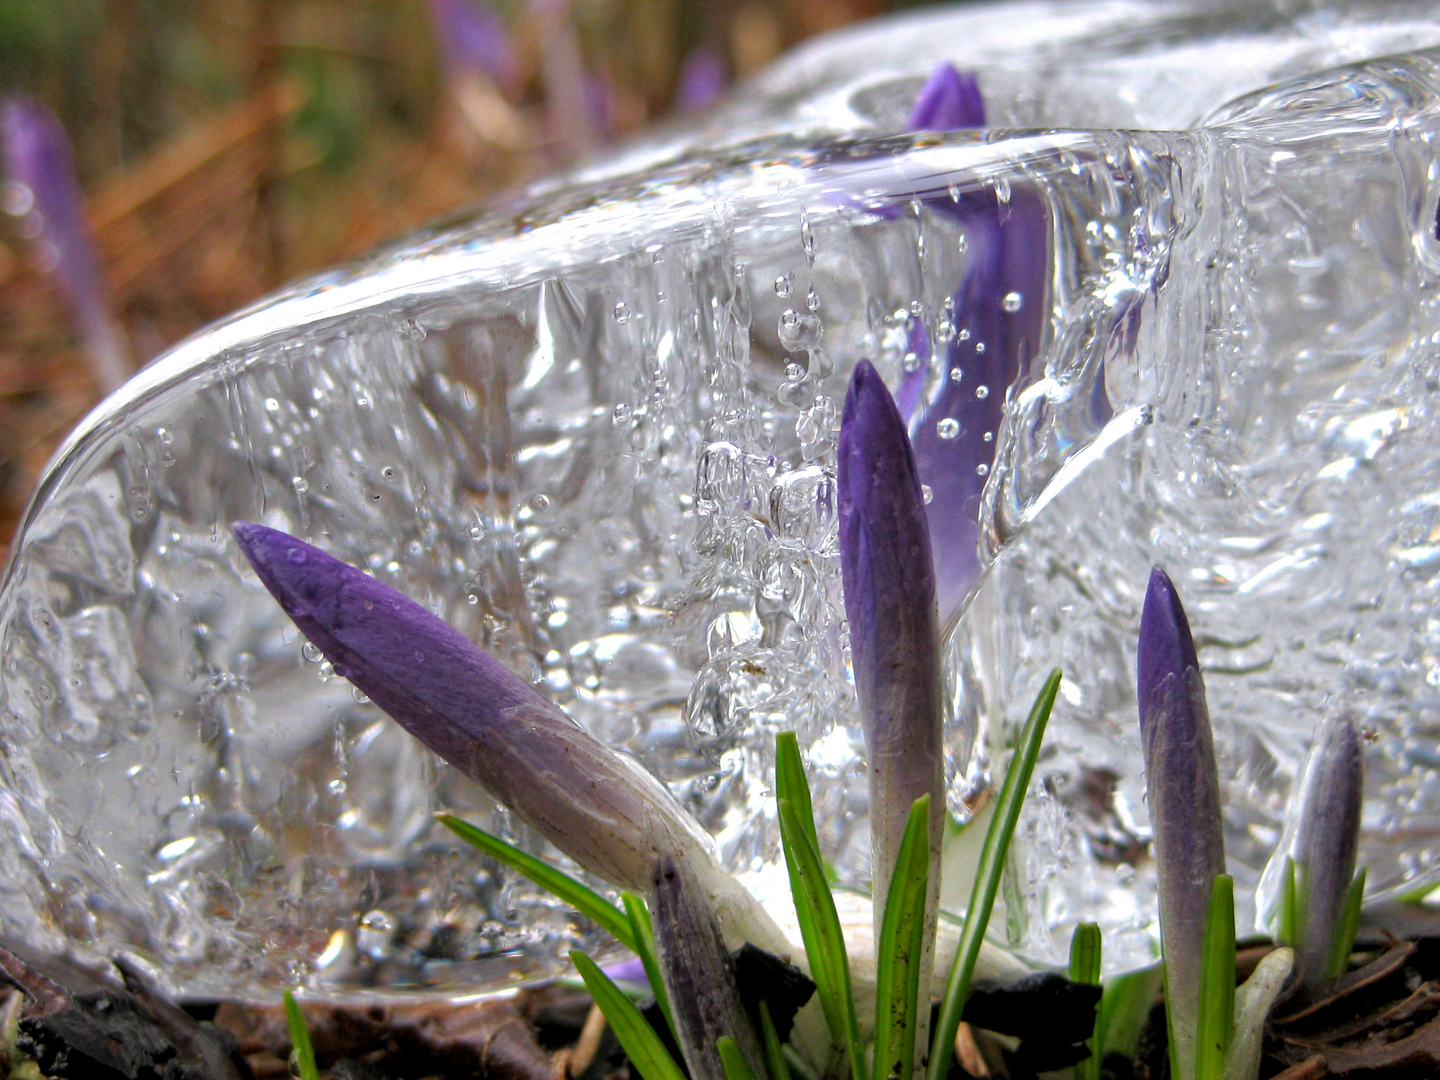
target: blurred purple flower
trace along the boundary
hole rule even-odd
[[[726,61],[719,51],[705,45],[698,45],[686,56],[678,76],[674,107],[681,112],[701,111],[715,102],[723,92],[728,80]]]
[[[663,856],[656,862],[651,905],[657,955],[673,1015],[676,1038],[694,1080],[727,1080],[716,1043],[723,1036],[734,1038],[758,1078],[765,1075],[759,1039],[740,999],[734,964],[700,886],[683,862],[670,856]]]
[[[530,8],[538,28],[541,52],[541,68],[545,91],[545,104],[550,132],[566,159],[578,160],[597,148],[603,140],[600,128],[596,121],[597,112],[603,112],[608,119],[608,105],[597,93],[597,85],[586,75],[579,38],[571,18],[571,0],[531,0]]]
[[[512,89],[518,74],[519,66],[512,40],[499,14],[484,0],[430,0],[431,17],[435,34],[447,67],[455,73],[481,71],[502,88]]]
[[[867,752],[871,823],[873,897],[877,939],[890,879],[911,806],[920,795],[931,795],[931,855],[938,859],[944,809],[942,729],[934,573],[924,502],[910,441],[894,400],[871,363],[862,360],[853,371],[845,401],[838,442],[838,516],[842,576],[855,682]],[[932,882],[939,877],[932,863]]]
[[[960,73],[949,62],[942,62],[934,70],[922,88],[912,108],[907,126],[911,131],[949,131],[983,127],[985,123],[984,102],[974,76],[969,73]]]
[[[1175,1062],[1181,1077],[1194,1076],[1203,945],[1214,878],[1226,872],[1218,781],[1204,685],[1186,615],[1171,580],[1158,566],[1152,570],[1141,618],[1137,664],[1137,693],[1147,793],[1157,871],[1166,999]]]
[[[7,184],[5,207],[21,219],[24,232],[36,244],[42,266],[56,277],[65,293],[102,392],[108,394],[120,386],[129,374],[122,338],[110,312],[84,212],[83,199],[77,183],[70,146],[62,125],[49,110],[29,97],[17,96],[6,99],[0,107],[0,140],[3,144]]]
[[[610,750],[465,636],[415,602],[347,564],[287,534],[255,524],[236,523],[232,530],[260,579],[311,643],[350,681],[430,749],[470,777],[588,871],[616,885],[643,894],[651,890],[657,855],[709,851],[709,841],[657,780],[633,761]]]

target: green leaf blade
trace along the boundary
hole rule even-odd
[[[767,1069],[770,1080],[790,1080],[790,1073],[782,1045],[766,1002],[762,997],[758,1004],[758,1009]]]
[[[298,1080],[318,1080],[319,1075],[312,1043],[303,1014],[294,996],[289,990],[284,993],[284,1005],[292,1046],[293,1059],[298,1072]]]
[[[1233,879],[1227,875],[1219,875],[1212,885],[1201,972],[1199,1011],[1196,1024],[1194,1075],[1197,1080],[1221,1080],[1234,1031],[1235,971],[1235,936]]]
[[[596,1004],[601,1010],[624,1050],[644,1080],[685,1080],[685,1075],[639,1010],[600,969],[590,957],[578,950],[570,952],[570,957]]]
[[[806,941],[807,953],[818,988],[830,997],[829,1007],[822,1001],[827,1017],[836,1016],[836,1025],[831,1027],[832,1040],[843,1041],[849,1055],[853,1080],[865,1080],[864,1060],[842,928],[819,853],[811,844],[794,805],[786,798],[778,801],[783,848],[796,892],[796,906],[807,905],[812,922],[814,948]]]
[[[1099,985],[1100,979],[1102,941],[1100,927],[1094,923],[1082,923],[1076,927],[1072,937],[1069,964],[1069,976],[1072,982],[1083,985]],[[1076,1066],[1078,1076],[1083,1080],[1100,1080],[1100,1046],[1102,1037],[1099,1024],[1100,1016],[1097,1009],[1096,1024],[1091,1037],[1085,1043],[1091,1054]]]
[[[717,1041],[717,1047],[727,1080],[757,1080],[754,1072],[735,1039],[729,1036],[721,1036]]]
[[[1336,979],[1345,974],[1349,966],[1349,961],[1360,919],[1366,881],[1366,869],[1362,867],[1352,880],[1341,917],[1338,923],[1330,957],[1328,978]]]
[[[621,899],[631,924],[636,946],[635,951],[642,962],[650,987],[671,1031],[676,1031],[667,990],[664,984],[654,940],[653,926],[648,908],[643,900],[629,892],[622,892]]]
[[[567,903],[609,933],[619,942],[638,955],[639,951],[631,923],[625,912],[574,878],[467,822],[448,813],[438,813],[435,818],[464,840],[522,875]]]
[[[943,1080],[949,1070],[956,1035],[978,955],[1000,885],[1001,873],[1061,680],[1060,670],[1052,670],[1034,703],[1009,766],[984,843],[955,961],[950,972],[932,1042],[928,1072],[929,1080]]]
[[[920,796],[912,806],[902,838],[888,892],[877,957],[874,1080],[909,1080],[914,1071],[922,958],[924,951],[925,910],[929,877],[929,794]]]

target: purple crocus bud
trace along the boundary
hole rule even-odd
[[[675,110],[682,112],[697,112],[709,107],[724,91],[728,79],[726,62],[720,52],[706,45],[698,45],[686,57],[679,72],[674,102]]]
[[[984,102],[974,76],[968,72],[962,74],[949,62],[942,62],[934,70],[922,88],[912,108],[907,126],[911,131],[948,131],[982,127],[986,124]]]
[[[941,343],[924,336],[925,362],[901,384],[902,413],[907,421],[921,481],[932,493],[927,512],[934,555],[940,621],[943,626],[957,611],[980,573],[978,545],[981,498],[994,458],[1008,390],[1038,353],[1049,314],[1045,303],[1049,271],[1049,210],[1039,194],[1028,185],[1012,184],[1004,201],[992,187],[978,187],[934,204],[939,212],[960,222],[968,255],[963,278],[953,297],[939,378],[927,379],[931,350]],[[912,130],[951,130],[984,125],[984,104],[974,78],[944,62],[935,69],[916,100],[908,123]],[[911,351],[921,355],[912,338]]]
[[[48,109],[26,96],[8,97],[0,107],[0,141],[3,145],[7,184],[6,203],[9,210],[23,219],[23,229],[38,246],[41,264],[56,277],[67,297],[101,391],[108,394],[125,382],[128,367],[121,335],[108,308],[98,264],[85,219],[83,201],[76,179],[70,145],[62,125]]]
[[[1291,806],[1294,823],[1293,843],[1289,849],[1296,873],[1296,896],[1300,897],[1297,954],[1301,984],[1313,993],[1324,987],[1338,974],[1335,955],[1345,906],[1354,878],[1363,788],[1362,742],[1349,716],[1330,717],[1320,727],[1299,786],[1299,797]],[[1339,945],[1348,956],[1348,941]]]
[[[764,1076],[762,1046],[740,999],[734,964],[702,890],[685,863],[664,855],[655,862],[651,908],[657,956],[671,1006],[676,1038],[694,1080],[725,1080],[726,1075],[716,1044],[723,1035],[734,1038],[757,1076]]]
[[[237,523],[232,530],[261,580],[312,644],[349,680],[430,749],[470,777],[588,871],[620,887],[642,893],[650,889],[657,852],[685,858],[688,848],[708,853],[709,841],[657,780],[633,761],[604,746],[517,676],[435,615],[372,577],[287,534],[255,524]]]
[[[933,921],[944,804],[940,691],[934,572],[923,496],[910,441],[893,398],[872,364],[862,360],[853,371],[845,401],[838,443],[838,515],[842,576],[856,690],[867,749],[872,853],[872,892],[877,942],[890,880],[910,809],[919,796],[931,795],[932,900],[927,909]]]
[[[1204,937],[1214,879],[1225,872],[1218,780],[1204,686],[1188,621],[1170,578],[1158,567],[1152,570],[1141,618],[1137,664],[1137,698],[1158,884],[1167,1009],[1179,1077],[1193,1077]]]
[[[430,0],[430,11],[435,34],[447,67],[453,74],[482,72],[501,87],[512,88],[516,79],[519,67],[512,40],[499,14],[487,3],[470,0]]]
[[[1038,353],[1048,317],[1046,298],[1049,270],[1049,211],[1038,191],[1016,183],[1003,205],[990,187],[963,193],[949,208],[962,224],[968,252],[964,277],[955,295],[942,376],[934,381],[929,397],[920,397],[907,419],[921,482],[933,493],[926,510],[936,559],[936,582],[942,624],[950,619],[972,587],[980,570],[978,547],[981,498],[994,459],[1007,393]]]

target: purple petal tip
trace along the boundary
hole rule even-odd
[[[913,131],[949,131],[983,127],[985,123],[984,101],[973,74],[960,72],[946,61],[935,68],[917,97],[908,121],[908,128]]]
[[[1166,677],[1199,667],[1189,623],[1178,595],[1171,580],[1159,566],[1152,568],[1142,613],[1137,662],[1137,685],[1142,733],[1147,729],[1152,712],[1159,704],[1157,696]]]

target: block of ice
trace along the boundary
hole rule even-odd
[[[984,575],[946,644],[950,805],[961,814],[983,796],[1007,738],[1052,664],[1068,675],[1012,863],[996,933],[1032,959],[1052,961],[1076,920],[1099,920],[1115,967],[1149,956],[1155,915],[1132,675],[1139,606],[1151,563],[1165,565],[1186,598],[1210,691],[1231,863],[1244,909],[1278,832],[1286,794],[1318,717],[1344,705],[1361,719],[1368,741],[1362,861],[1379,896],[1439,881],[1440,551],[1440,246],[1435,226],[1440,187],[1440,4],[1214,6],[1097,1],[932,11],[830,37],[789,56],[717,113],[277,296],[178,346],[92,413],[51,464],[15,540],[0,602],[0,934],[97,957],[128,950],[188,993],[265,993],[302,978],[341,996],[369,987],[456,992],[550,972],[582,931],[554,903],[455,844],[429,817],[444,805],[541,847],[320,664],[247,568],[227,529],[234,518],[281,526],[372,572],[462,627],[604,739],[636,754],[699,816],[735,870],[763,870],[778,848],[769,773],[774,730],[796,728],[813,770],[826,850],[848,882],[868,881],[863,772],[839,597],[834,468],[838,405],[854,362],[869,357],[889,382],[949,377],[940,357],[971,328],[952,300],[976,255],[954,206],[970,198],[1041,207],[1049,271],[1043,293],[1005,299],[1043,327],[1014,384],[973,388],[1004,400],[979,514]],[[992,128],[948,135],[900,135],[914,94],[939,59],[977,73]]]

